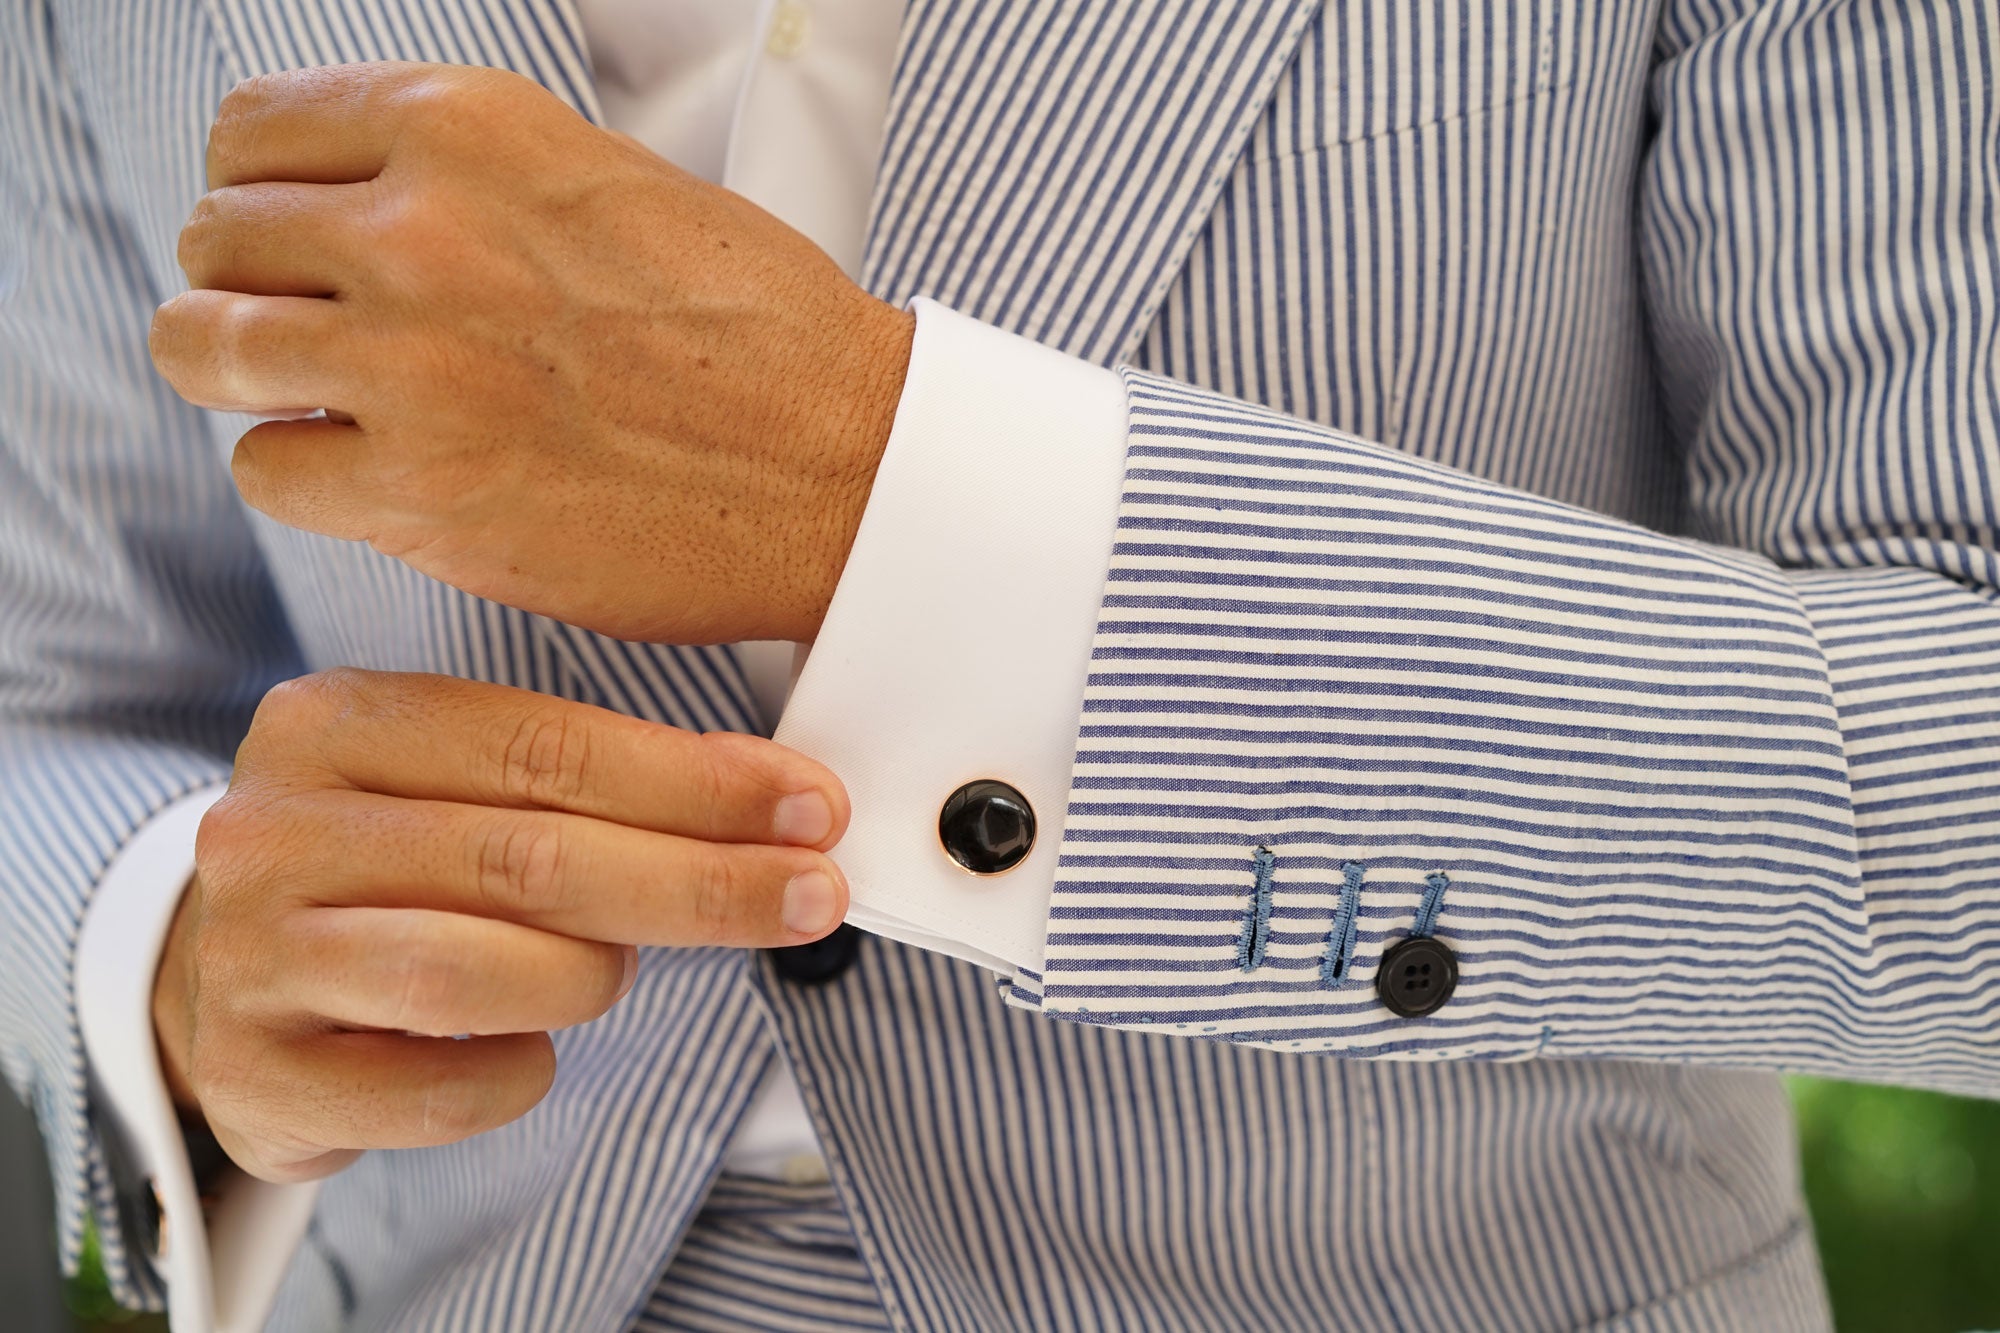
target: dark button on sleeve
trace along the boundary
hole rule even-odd
[[[858,956],[862,932],[853,926],[844,923],[817,941],[769,950],[776,970],[780,977],[795,984],[814,985],[831,981],[847,970]]]
[[[1459,978],[1454,950],[1434,937],[1408,937],[1389,949],[1383,958],[1377,978],[1377,993],[1392,1012],[1403,1017],[1421,1017],[1435,1012],[1449,1000]]]
[[[940,810],[939,838],[947,854],[962,868],[978,875],[995,875],[1011,869],[1027,856],[1035,840],[1036,824],[1033,808],[1019,791],[1004,783],[990,779],[971,782],[954,791]]]

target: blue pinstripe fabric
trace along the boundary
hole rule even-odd
[[[1529,6],[1461,84],[1512,91],[1529,65],[1566,93],[1303,151],[1276,130],[1292,116],[1339,137],[1343,113],[1278,103],[1148,346],[1148,360],[1218,390],[1284,406],[1327,401],[1334,421],[1397,449],[1135,374],[1130,468],[1087,704],[1041,1004],[1090,1020],[1364,1055],[1666,1058],[1905,1081],[1991,1095],[2000,1086],[2000,280],[1991,7],[1907,7],[1870,25],[1861,10],[1796,4],[1670,8],[1650,49],[1614,8],[1590,17]],[[1182,330],[1244,317],[1241,301],[1204,298],[1215,268],[1265,274],[1277,291],[1329,254],[1364,255],[1388,342],[1357,374],[1337,351],[1272,392],[1306,323],[1265,316],[1225,361]],[[1329,991],[1317,973],[1341,864],[1369,867],[1354,977],[1412,927],[1428,873],[1451,874],[1440,928],[1462,965],[1457,997],[1421,1023],[1395,1019],[1365,986]],[[1323,27],[1302,50],[1300,96],[1356,101],[1357,62],[1384,55],[1394,84],[1369,108],[1395,126],[1407,103],[1447,112],[1448,60],[1435,72],[1393,57],[1400,36],[1388,11]],[[1271,847],[1286,887],[1275,901],[1266,964],[1247,977],[1235,967],[1245,861]],[[1313,236],[1320,210],[1273,208],[1266,200],[1339,185],[1338,236]],[[1673,440],[1687,476],[1661,487],[1650,467],[1606,465]],[[1631,216],[1632,130],[1645,105],[1659,121]],[[1679,514],[1700,545],[1608,519]],[[1441,299],[1463,270],[1494,313]],[[1561,240],[1526,222],[1549,209],[1564,215]],[[1295,250],[1273,219],[1306,219]],[[1931,89],[1966,90],[1950,114]]]
[[[1045,977],[1017,976],[1008,1007],[975,969],[876,940],[832,986],[799,991],[733,953],[650,954],[624,1007],[563,1038],[551,1100],[517,1125],[448,1150],[372,1155],[329,1185],[275,1322],[279,1327],[615,1329],[727,1267],[694,1219],[757,1076],[786,1058],[815,1117],[856,1249],[891,1325],[912,1328],[1820,1327],[1825,1321],[1782,1091],[1766,1069],[1798,1067],[1991,1091],[2000,647],[1994,603],[1996,20],[1984,6],[1565,2],[915,0],[906,21],[868,249],[868,283],[891,299],[920,293],[1095,361],[1133,360],[1131,465],[1086,706]],[[74,928],[104,861],[149,811],[215,776],[268,681],[336,661],[501,679],[688,726],[760,725],[728,652],[621,645],[458,595],[375,556],[246,517],[221,466],[236,427],[182,409],[148,372],[142,339],[152,304],[178,286],[171,239],[197,194],[205,117],[235,77],[283,65],[386,56],[511,65],[596,114],[573,11],[557,0],[65,0],[0,13],[0,745],[0,869],[7,895],[0,1052],[47,1127],[70,1255],[92,1209],[122,1294],[158,1298],[113,1209],[66,992]],[[1463,960],[1460,996],[1421,1024],[1390,1021],[1366,982],[1439,870],[1452,882],[1434,927]],[[1363,866],[1348,981],[1326,989],[1320,962],[1349,861]],[[1257,846],[1273,850],[1272,910],[1259,966],[1236,963]]]
[[[718,1181],[634,1326],[635,1333],[726,1333],[747,1328],[802,1333],[836,1329],[889,1329],[871,1274],[859,1257],[837,1192],[829,1184],[793,1185],[746,1177],[723,1176]]]

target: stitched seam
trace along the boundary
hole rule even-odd
[[[1440,870],[1426,876],[1427,889],[1419,905],[1416,921],[1411,931],[1411,938],[1429,937],[1433,934],[1442,899],[1450,883],[1448,876]]]
[[[1365,872],[1364,866],[1356,861],[1343,864],[1344,883],[1339,904],[1327,940],[1327,946],[1320,970],[1321,983],[1330,988],[1342,986],[1348,977],[1357,945],[1358,900]]]
[[[1395,136],[1404,136],[1442,126],[1447,126],[1523,106],[1535,100],[1596,82],[1574,72],[1567,79],[1540,84],[1523,93],[1471,107],[1464,107],[1426,119],[1418,118],[1373,130],[1323,138],[1277,151],[1245,152],[1243,160],[1247,163],[1277,163],[1374,143]]]
[[[1268,945],[1272,908],[1275,855],[1268,847],[1258,846],[1253,854],[1254,880],[1252,896],[1246,911],[1238,941],[1237,959],[1240,970],[1249,971],[1263,964]]]

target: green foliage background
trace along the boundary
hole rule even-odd
[[[1791,1088],[1799,1114],[1802,1156],[1819,1245],[1839,1326],[1843,1333],[1927,1333],[2000,1327],[2000,1108],[2000,1104],[1890,1088],[1794,1080]]]
[[[1841,1333],[1953,1333],[2000,1326],[2000,1124],[2000,1104],[1897,1089],[1797,1080],[1791,1085],[1798,1112],[1807,1189]],[[151,1333],[165,1325],[118,1312],[93,1265],[70,1289],[80,1329]]]

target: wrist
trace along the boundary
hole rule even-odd
[[[833,381],[839,386],[822,417],[830,428],[824,455],[830,462],[804,501],[794,595],[788,600],[794,608],[794,629],[780,637],[810,643],[817,635],[858,532],[895,419],[909,365],[915,330],[915,315],[869,297],[855,323]]]

